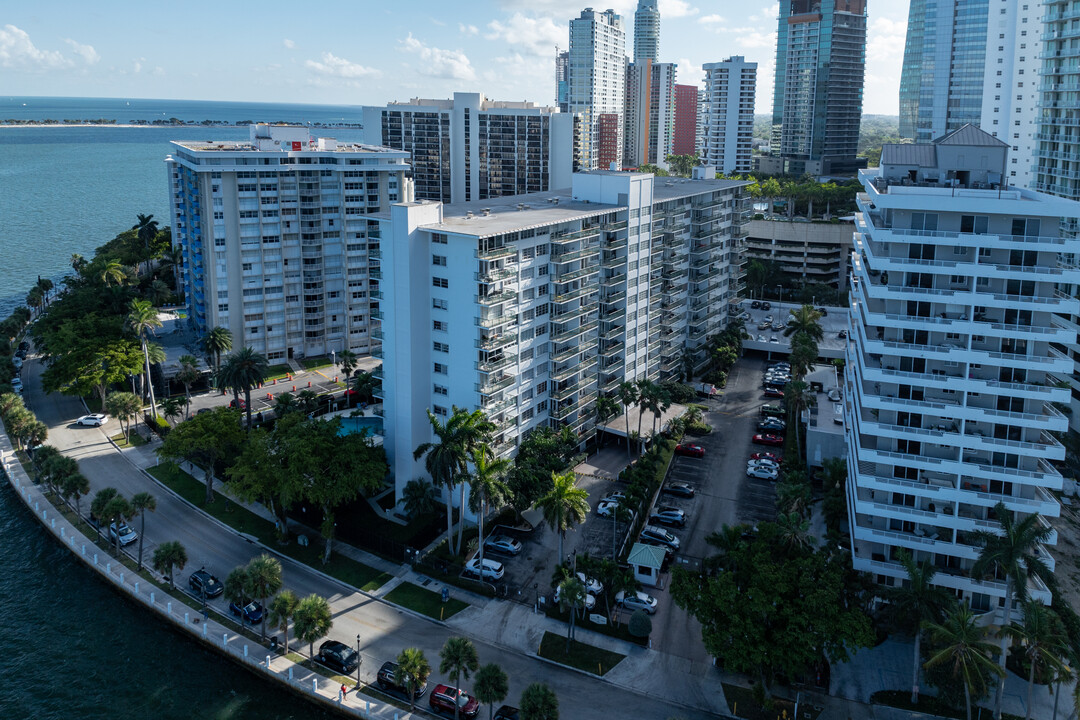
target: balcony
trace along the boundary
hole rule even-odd
[[[600,232],[600,227],[592,227],[582,230],[568,233],[561,235],[552,234],[550,242],[554,245],[562,245],[587,238],[598,237]]]
[[[510,246],[503,246],[505,247],[496,248],[478,253],[478,259],[489,262],[501,259],[510,258],[516,259],[517,255],[517,248]]]
[[[476,341],[476,347],[482,350],[489,351],[497,349],[517,342],[519,336],[515,333],[507,333],[481,339]]]
[[[550,356],[550,361],[557,364],[575,357],[583,353],[588,353],[595,349],[598,345],[599,341],[595,339],[589,339],[582,343],[573,345],[566,349]]]
[[[491,395],[513,384],[515,380],[514,376],[510,375],[502,375],[490,379],[485,383],[477,385],[477,392],[483,395]]]
[[[552,297],[551,302],[556,305],[562,305],[566,303],[598,293],[598,289],[594,286],[582,287],[568,291],[559,295]]]
[[[600,273],[600,266],[597,262],[582,267],[576,270],[559,274],[552,278],[552,282],[559,284],[567,283]]]
[[[572,328],[551,333],[551,341],[557,343],[562,342],[579,337],[596,329],[598,326],[598,321],[592,321]]]
[[[591,386],[595,385],[596,379],[594,377],[584,379],[561,388],[552,389],[550,394],[552,398],[558,401],[564,400]]]
[[[551,259],[552,263],[558,265],[564,265],[575,261],[593,257],[599,254],[599,248],[595,244],[579,250],[556,254],[552,254]]]
[[[493,360],[479,361],[476,366],[478,371],[487,374],[491,374],[516,362],[516,358],[511,356],[504,356]]]
[[[484,307],[491,307],[512,301],[516,302],[517,298],[517,293],[513,291],[503,290],[503,291],[483,296],[476,296],[475,301],[480,305]]]
[[[476,325],[482,328],[490,330],[512,326],[517,324],[517,313],[510,313],[489,317],[476,319]]]
[[[584,372],[596,366],[599,362],[597,356],[591,356],[576,363],[564,368],[558,369],[550,375],[552,381],[560,382]]]

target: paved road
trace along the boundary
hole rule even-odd
[[[157,499],[157,510],[147,520],[146,551],[149,555],[157,543],[177,539],[186,547],[190,560],[184,575],[203,565],[222,577],[263,550],[234,532],[208,520],[206,516],[174,496],[136,468],[108,443],[105,433],[120,432],[114,420],[101,429],[72,426],[71,420],[84,413],[81,404],[71,397],[44,394],[40,386],[38,361],[30,360],[24,370],[27,403],[49,427],[49,442],[77,459],[94,492],[110,485],[128,497],[139,491],[151,491]],[[537,680],[550,684],[560,697],[560,716],[571,719],[596,717],[608,708],[633,706],[635,718],[712,718],[724,707],[717,676],[691,678],[679,663],[671,663],[663,655],[641,651],[618,668],[622,687],[552,665],[511,649],[511,636],[499,644],[477,640],[480,661],[498,663],[510,676],[510,701],[515,702],[526,685]],[[286,585],[302,596],[314,592],[330,599],[335,624],[330,636],[352,645],[359,633],[368,681],[383,660],[395,657],[403,647],[419,646],[437,669],[439,649],[454,630],[417,617],[368,596],[353,591],[292,560],[282,560]],[[508,617],[522,607],[513,603],[489,604],[485,614],[468,610],[459,617],[476,617],[477,623],[506,624],[505,632],[522,634],[528,630],[519,623],[507,623]],[[664,697],[710,710],[693,710]],[[432,682],[445,682],[444,675],[434,672]],[[506,618],[491,618],[492,613],[507,612]],[[212,601],[224,608],[223,599]],[[643,688],[638,693],[628,687]]]

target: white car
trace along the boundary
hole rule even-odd
[[[747,476],[753,478],[773,481],[777,480],[778,476],[777,470],[765,467],[756,467],[748,467],[747,472]]]
[[[596,597],[593,595],[587,592],[584,601],[585,609],[590,611],[596,606]],[[560,599],[560,587],[556,586],[554,597],[555,603],[558,603]]]
[[[657,602],[656,598],[641,591],[628,595],[624,591],[620,591],[615,598],[617,604],[631,611],[642,610],[651,615],[656,613],[657,606]]]
[[[614,492],[606,496],[601,499],[601,502],[610,502],[617,503],[626,498],[625,494],[621,492]]]
[[[121,523],[118,528],[116,522],[109,525],[109,538],[115,541],[119,534],[119,545],[126,546],[138,540],[138,534],[125,523]]]
[[[842,398],[840,390],[837,388],[830,388],[827,394],[828,400],[832,402],[840,402]]]
[[[579,572],[575,574],[579,580],[585,585],[587,593],[591,595],[598,595],[603,591],[603,586],[601,582],[594,578],[587,578],[584,572]]]
[[[596,514],[601,517],[609,517],[620,508],[619,502],[604,500],[599,503],[596,510]],[[619,511],[619,518],[622,519],[628,515],[632,519],[636,513],[623,509]]]
[[[481,577],[485,580],[498,580],[502,579],[505,573],[505,569],[502,563],[485,557],[483,564],[483,571],[481,574],[480,562],[479,558],[474,558],[465,564],[465,573],[477,577]]]
[[[496,535],[485,540],[485,546],[486,550],[506,555],[515,556],[519,554],[522,550],[522,545],[518,540],[504,535]]]
[[[76,422],[77,425],[84,426],[90,426],[97,427],[103,425],[108,419],[107,414],[97,413],[81,416]]]
[[[779,463],[768,459],[750,459],[747,463],[747,469],[756,468],[762,468],[772,470],[779,471],[780,467]]]

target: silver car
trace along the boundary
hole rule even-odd
[[[485,549],[488,551],[511,556],[516,556],[522,551],[522,545],[518,540],[504,535],[498,535],[488,538],[485,542]]]
[[[656,613],[657,606],[657,602],[656,598],[644,592],[638,591],[628,596],[624,591],[620,591],[615,598],[617,604],[631,611],[642,610],[651,615]]]

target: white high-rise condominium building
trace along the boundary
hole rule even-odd
[[[725,173],[749,173],[752,169],[751,157],[756,84],[757,63],[746,62],[744,56],[734,56],[721,62],[702,65],[706,75],[702,101],[700,153],[703,164],[713,165]]]
[[[985,52],[986,60],[983,84],[980,128],[1010,145],[1008,179],[1010,186],[1033,187],[1035,159],[1034,154],[1037,147],[1040,89],[1039,73],[1042,62],[1042,16],[1044,9],[1040,2],[1017,2],[1013,0],[990,0]],[[1055,84],[1052,79],[1047,86]]]
[[[658,0],[639,0],[635,13],[634,24],[634,63],[640,63],[646,60],[650,60],[654,63],[658,61],[660,36],[660,15],[658,7]]]
[[[622,17],[611,10],[596,12],[590,8],[582,11],[580,17],[570,21],[568,109],[571,114],[580,114],[582,118],[583,146],[579,166],[574,170],[608,169],[612,162],[622,168],[622,138],[627,62],[625,53],[626,35]]]
[[[408,199],[405,175],[407,153],[385,148],[310,137],[307,127],[251,125],[249,140],[211,142],[177,141],[167,161],[173,245],[183,252],[182,284],[190,322],[199,334],[220,326],[232,331],[234,347],[248,346],[275,362],[291,357],[316,356],[348,348],[364,354],[378,346],[372,339],[372,292],[377,290],[379,224],[369,218],[370,213],[388,210],[390,204]]]
[[[629,167],[636,167],[648,163],[667,169],[666,159],[673,151],[675,128],[675,90],[677,65],[673,63],[656,63],[649,59],[632,63],[627,68],[625,117],[624,122],[624,164]]]
[[[677,377],[687,353],[699,368],[709,361],[707,338],[725,327],[739,269],[737,246],[748,212],[740,181],[656,179],[650,174],[597,171],[573,176],[572,190],[449,205],[431,202],[401,203],[381,216],[384,326],[382,380],[385,442],[399,496],[406,482],[425,473],[412,456],[416,446],[431,439],[427,410],[444,419],[454,407],[481,408],[497,426],[494,449],[501,456],[511,456],[524,433],[537,426],[568,427],[584,441],[595,432],[597,397],[612,394],[623,380]]]
[[[880,168],[859,173],[865,192],[858,195],[844,413],[848,444],[848,503],[855,569],[873,573],[886,585],[897,585],[907,577],[896,555],[902,549],[937,566],[934,582],[970,599],[974,609],[996,610],[1007,592],[1003,578],[973,578],[969,572],[980,551],[974,532],[998,528],[992,509],[999,501],[1018,517],[1038,513],[1044,526],[1060,512],[1053,491],[1062,489],[1063,479],[1053,463],[1064,459],[1065,449],[1052,433],[1066,431],[1069,419],[1056,406],[1069,400],[1069,390],[1057,384],[1072,371],[1072,361],[1051,344],[1075,340],[1075,333],[1057,325],[1054,313],[1077,313],[1078,301],[1057,292],[1056,284],[1077,282],[1078,270],[1060,265],[1058,255],[1077,244],[1060,236],[1059,218],[1080,215],[1077,203],[1004,184],[1008,146],[969,124],[930,144],[885,145]],[[1034,577],[1026,588],[1031,596],[1049,603],[1049,589]],[[1054,558],[1040,546],[1035,554],[1053,570]]]
[[[528,102],[493,101],[478,93],[455,93],[453,99],[414,99],[381,107],[363,107],[364,142],[410,152],[410,172],[417,198],[447,202],[464,202],[520,193],[537,192],[569,186],[573,160],[575,118],[552,107],[540,107]]]

